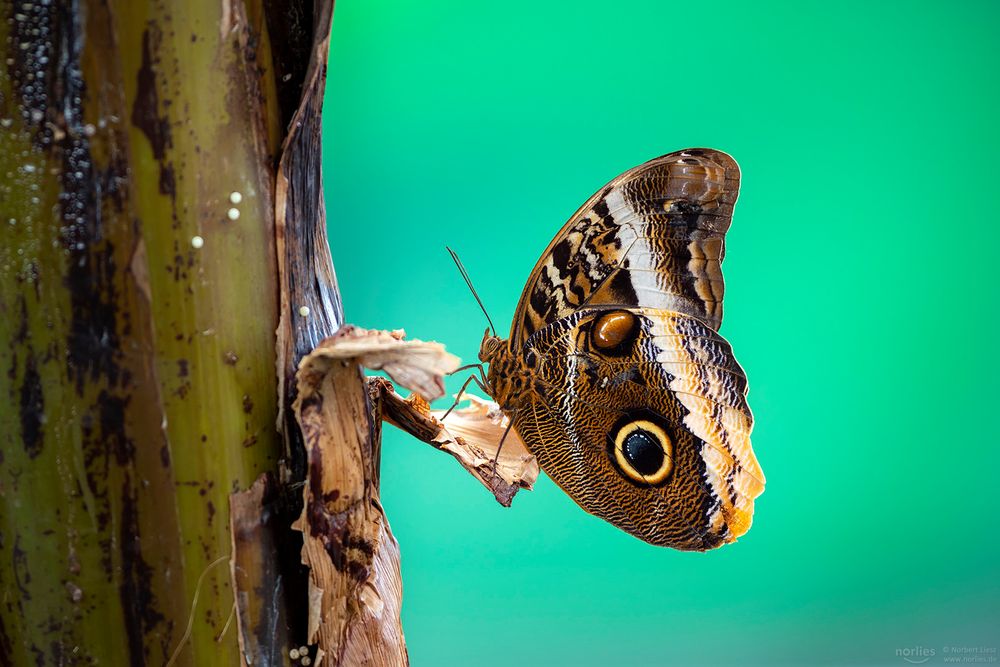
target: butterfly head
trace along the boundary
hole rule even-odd
[[[484,363],[493,363],[509,352],[509,341],[501,338],[490,333],[490,329],[487,329],[482,340],[479,355],[479,359]]]
[[[517,408],[532,397],[534,387],[532,370],[525,357],[514,353],[509,340],[492,335],[488,329],[482,341],[479,356],[481,361],[489,365],[486,381],[487,387],[492,397],[505,411]]]

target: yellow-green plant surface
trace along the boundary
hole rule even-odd
[[[262,8],[254,3],[83,1],[54,3],[1,0],[0,13],[0,340],[0,434],[0,664],[163,664],[176,652],[190,621],[191,635],[177,655],[178,664],[239,664],[235,627],[218,640],[232,612],[229,567],[228,494],[275,467],[281,449],[276,431],[274,333],[277,323],[272,189],[274,160],[282,130]]]

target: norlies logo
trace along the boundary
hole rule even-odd
[[[916,646],[912,647],[897,648],[895,652],[896,656],[901,658],[905,661],[912,664],[922,664],[928,662],[936,653],[935,649],[921,646]]]

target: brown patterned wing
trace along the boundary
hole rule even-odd
[[[650,543],[685,550],[707,550],[735,540],[750,528],[755,498],[764,490],[764,476],[751,448],[752,415],[746,400],[747,381],[727,342],[701,319],[670,311],[642,308],[617,310],[583,309],[540,330],[528,339],[523,352],[532,367],[535,386],[533,400],[513,413],[515,427],[546,473],[585,510]]]
[[[510,337],[516,349],[535,332],[579,308],[590,305],[656,308],[684,313],[702,319],[715,330],[721,324],[724,285],[720,266],[724,256],[724,236],[730,225],[739,187],[739,167],[728,154],[710,149],[688,149],[656,158],[617,177],[587,201],[569,220],[543,254],[530,276],[517,308]]]

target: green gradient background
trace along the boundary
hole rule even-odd
[[[755,449],[768,479],[751,531],[736,544],[704,555],[651,547],[582,512],[546,478],[504,510],[448,457],[387,428],[383,462],[384,502],[403,553],[405,629],[413,665],[536,665],[905,664],[895,649],[920,646],[936,650],[928,664],[942,664],[944,646],[1000,646],[1000,575],[996,417],[998,293],[997,153],[1000,148],[1000,6],[996,3],[796,3],[528,2],[495,3],[337,0],[325,119],[325,170],[331,242],[349,321],[368,327],[405,328],[411,337],[440,340],[465,360],[474,361],[485,322],[443,249],[446,243],[459,250],[499,328],[506,331],[527,274],[559,226],[593,191],[623,170],[662,153],[696,145],[729,151],[743,167],[742,192],[728,239],[726,320],[722,329],[750,377]]]

